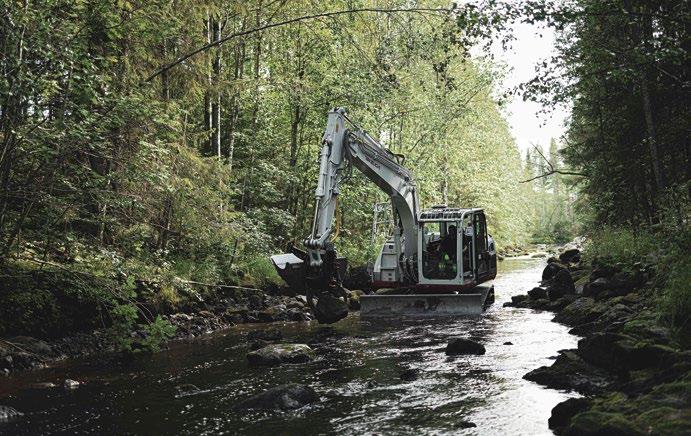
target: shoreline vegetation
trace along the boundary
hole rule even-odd
[[[532,370],[523,378],[551,388],[579,392],[583,397],[569,399],[555,406],[549,420],[549,427],[559,435],[636,435],[651,434],[684,435],[691,429],[691,352],[689,348],[689,268],[687,235],[676,236],[677,247],[663,244],[653,251],[645,244],[623,244],[627,248],[619,252],[611,239],[621,238],[629,232],[612,235],[600,234],[587,245],[583,254],[575,247],[563,251],[559,258],[550,258],[544,271],[541,284],[524,295],[513,296],[508,306],[552,311],[556,313],[553,320],[571,327],[570,333],[582,337],[576,349],[562,350],[551,365]],[[637,239],[650,236],[638,234]]]

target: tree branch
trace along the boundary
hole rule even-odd
[[[555,169],[548,172],[534,177],[526,180],[520,181],[520,183],[526,183],[540,178],[547,177],[554,174],[569,175],[585,177],[587,177],[587,174],[577,172],[557,170]]]
[[[175,66],[200,53],[235,38],[294,23],[314,19],[349,14],[370,12],[377,13],[411,13],[434,12],[441,12],[448,13],[453,11],[453,9],[445,8],[421,8],[399,9],[373,8],[358,8],[348,10],[334,11],[298,17],[278,22],[271,23],[251,29],[233,33],[215,41],[206,44],[177,58],[176,60],[160,68],[147,77],[143,82],[149,82],[161,74],[168,71]]]
[[[583,173],[565,170],[555,169],[552,163],[547,159],[542,151],[537,146],[533,145],[533,147],[543,159],[549,168],[548,172],[531,178],[526,180],[520,181],[520,183],[525,183],[541,178],[547,177],[554,174],[569,175],[584,177],[587,177],[587,175]]]

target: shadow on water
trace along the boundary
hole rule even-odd
[[[245,333],[265,326],[241,326],[189,342],[177,344],[166,352],[126,362],[92,358],[0,381],[0,404],[12,406],[26,414],[21,420],[0,425],[0,433],[29,434],[74,432],[119,433],[175,433],[196,434],[233,433],[256,434],[305,434],[332,433],[347,434],[390,433],[401,434],[550,434],[546,424],[552,407],[571,395],[547,389],[521,379],[524,373],[549,362],[559,349],[574,347],[577,338],[568,334],[565,327],[550,322],[551,314],[501,307],[513,295],[527,292],[539,278],[544,261],[513,258],[500,263],[501,273],[495,281],[496,303],[481,317],[446,319],[413,319],[395,322],[361,322],[356,314],[329,328],[310,323],[291,323],[280,326],[287,341],[310,343],[319,357],[312,363],[268,368],[249,368],[246,363]],[[238,401],[267,388],[290,382],[310,384],[321,396],[322,402],[291,412],[240,412],[232,409]],[[455,336],[471,337],[485,344],[486,355],[447,357],[443,351],[448,339]],[[77,390],[27,388],[32,382],[60,382],[67,377],[84,382]],[[418,370],[418,379],[406,382],[398,377],[406,369]],[[461,429],[466,422],[476,423],[476,428]]]

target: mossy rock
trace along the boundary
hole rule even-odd
[[[645,433],[635,426],[625,415],[618,413],[610,413],[591,410],[576,415],[572,420],[570,425],[566,429],[563,434],[567,436],[626,436],[643,435]]]
[[[691,428],[691,413],[690,409],[682,410],[670,407],[658,407],[642,413],[636,417],[635,421],[638,427],[642,429],[648,434],[675,435],[688,435]]]
[[[256,366],[272,366],[279,365],[283,363],[305,363],[315,359],[315,352],[308,346],[304,344],[271,344],[247,354],[248,364]]]

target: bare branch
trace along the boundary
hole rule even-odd
[[[557,170],[555,169],[548,172],[534,177],[526,180],[520,181],[520,183],[526,183],[540,178],[547,177],[554,174],[567,175],[578,176],[583,177],[587,177],[587,174],[577,172]]]
[[[545,173],[531,178],[526,180],[520,181],[520,183],[525,183],[541,178],[547,177],[554,174],[567,175],[578,176],[583,177],[587,177],[587,174],[567,170],[555,169],[553,165],[546,157],[540,148],[533,144],[533,147],[543,159],[549,168],[549,171]]]

